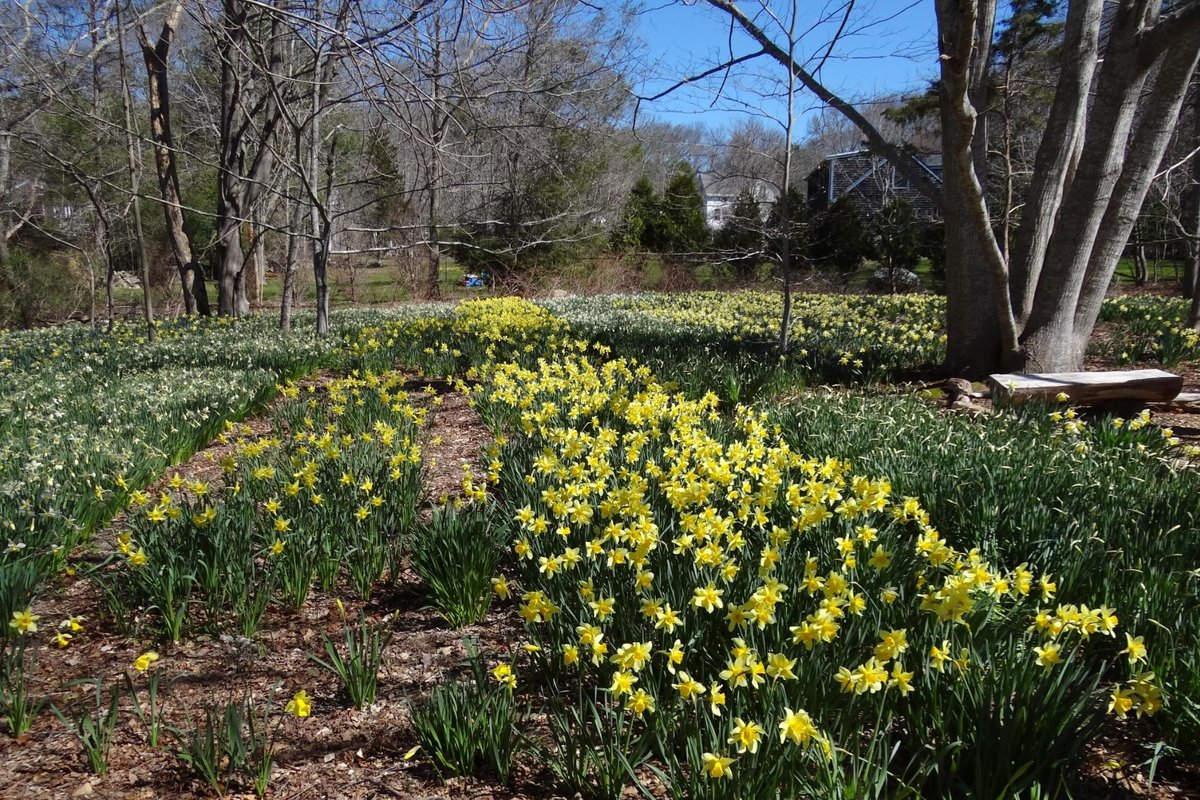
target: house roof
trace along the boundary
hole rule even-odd
[[[927,153],[911,153],[913,159],[934,179],[940,182],[942,178],[940,171],[943,161],[942,152],[929,152]],[[857,150],[827,155],[822,159],[822,164],[815,168],[813,172],[817,171],[826,163],[838,160],[860,157],[872,158],[884,161],[884,157],[867,148],[862,148]],[[872,172],[878,168],[878,163],[870,168]]]
[[[745,188],[750,188],[760,201],[769,201],[774,199],[777,194],[777,190],[773,184],[760,178],[753,178],[742,175],[722,175],[711,172],[700,172],[698,176],[702,193],[706,197],[735,197]]]

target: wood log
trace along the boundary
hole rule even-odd
[[[1144,368],[1143,370],[1032,374],[1018,373],[990,375],[988,379],[993,401],[998,404],[1017,404],[1030,400],[1053,401],[1061,394],[1065,394],[1069,403],[1076,405],[1097,405],[1120,401],[1167,402],[1175,398],[1183,388],[1183,377],[1161,370]]]

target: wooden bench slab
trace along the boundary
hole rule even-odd
[[[989,376],[988,381],[994,402],[1016,404],[1032,399],[1041,400],[1054,400],[1060,393],[1066,394],[1071,404],[1088,405],[1117,401],[1166,402],[1174,399],[1183,388],[1183,377],[1156,368],[1140,370],[1033,374],[1022,373],[994,374]]]
[[[1179,394],[1173,399],[1162,404],[1156,404],[1154,409],[1168,412],[1187,413],[1191,413],[1196,414],[1200,413],[1200,392],[1185,392]]]

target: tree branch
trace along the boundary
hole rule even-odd
[[[763,49],[766,54],[793,73],[796,79],[821,100],[841,113],[855,125],[865,136],[871,148],[885,158],[941,211],[943,207],[943,194],[940,186],[933,181],[925,170],[913,156],[902,148],[887,141],[875,126],[870,123],[857,109],[827,88],[809,72],[794,62],[786,51],[771,40],[769,36],[731,0],[708,0],[710,5],[730,15]]]

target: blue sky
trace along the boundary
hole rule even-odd
[[[839,44],[822,68],[821,77],[826,86],[844,96],[860,99],[893,93],[922,91],[936,70],[933,0],[876,0],[856,5],[850,35]],[[729,58],[729,20],[700,0],[686,4],[667,0],[646,0],[645,10],[638,18],[638,32],[646,46],[643,68],[651,76],[634,89],[644,95],[652,95],[683,79]],[[757,64],[741,66],[725,87],[726,94],[713,107],[714,87],[712,80],[707,86],[677,90],[668,97],[643,106],[640,113],[673,122],[721,127],[733,124],[739,117],[757,113],[780,118],[784,108],[782,98],[762,97],[759,90],[784,75],[781,67],[764,57]],[[836,25],[819,18],[841,10],[841,4],[826,6],[812,0],[796,0],[800,29],[813,28],[801,40],[799,54],[803,60],[818,57]],[[735,31],[732,53],[737,56],[757,49],[748,37]],[[796,110],[812,114],[816,99],[802,90],[796,98]],[[790,12],[794,0],[771,0],[770,5],[779,11]],[[748,14],[763,7],[759,0],[742,0],[741,6]],[[806,126],[802,118],[797,129],[802,136]],[[774,24],[763,16],[763,26]]]

